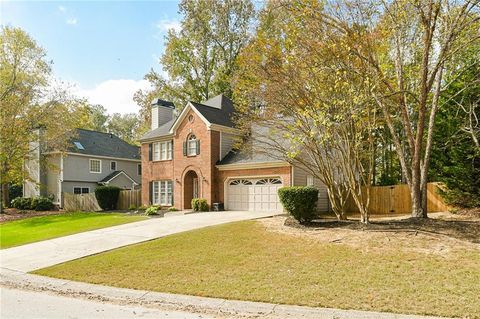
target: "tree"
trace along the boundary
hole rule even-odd
[[[333,39],[339,33],[345,36],[344,48],[348,53],[348,59],[343,61],[346,72],[359,74],[372,85],[371,96],[382,112],[383,118],[389,129],[402,170],[404,178],[409,186],[412,199],[412,217],[427,217],[427,183],[436,115],[439,108],[440,95],[451,83],[444,80],[445,73],[453,75],[462,71],[455,66],[459,53],[479,41],[478,22],[479,0],[460,1],[450,0],[402,0],[392,2],[378,2],[342,1],[326,4],[322,21],[328,26],[327,35]],[[316,7],[306,3],[304,9],[315,14]]]
[[[440,102],[442,106],[439,110],[436,121],[437,133],[433,138],[432,149],[432,161],[430,167],[430,175],[432,180],[444,182],[448,188],[442,194],[450,205],[469,208],[480,206],[480,73],[480,62],[478,58],[480,54],[480,44],[473,47],[460,57],[462,73],[453,78],[447,77],[446,82],[452,82],[449,88],[441,95]]]
[[[153,90],[149,91],[138,91],[135,95],[135,100],[141,107],[141,115],[147,124],[150,118],[150,102],[156,97],[172,101],[178,106],[183,107],[189,100],[202,101],[222,93],[230,97],[231,93],[230,82],[231,76],[236,68],[236,58],[249,39],[249,31],[254,15],[254,6],[250,0],[183,0],[179,5],[179,11],[183,16],[180,31],[169,30],[166,40],[166,49],[160,61],[166,77],[152,70],[144,77],[152,84]]]
[[[7,26],[0,29],[0,187],[1,192],[0,201],[0,211],[8,200],[8,193],[7,188],[9,183],[20,183],[24,177],[24,160],[31,155],[30,142],[38,138],[36,134],[38,128],[43,128],[43,140],[49,148],[62,150],[66,147],[66,143],[76,122],[73,112],[75,105],[64,90],[52,84],[49,80],[51,72],[51,62],[47,61],[45,51],[22,29]]]
[[[368,188],[362,187],[371,184],[373,169],[373,132],[376,127],[376,110],[368,94],[371,86],[355,73],[344,72],[344,68],[337,60],[346,60],[344,47],[340,45],[345,37],[341,33],[334,41],[324,36],[325,26],[321,23],[323,12],[319,3],[315,11],[306,11],[301,2],[275,2],[269,4],[262,13],[255,38],[244,50],[239,58],[239,70],[235,79],[235,99],[239,114],[236,122],[249,138],[243,147],[251,147],[254,152],[261,152],[303,168],[326,185],[331,205],[338,219],[345,219],[345,206],[347,198],[351,196],[360,210],[362,222],[368,223]]]
[[[107,111],[104,106],[97,104],[93,105],[83,100],[77,110],[77,114],[79,121],[78,128],[82,128],[96,131],[105,132],[107,131],[107,123],[109,119],[109,114],[108,116]]]
[[[132,144],[137,144],[140,137],[139,134],[139,126],[140,122],[138,116],[134,113],[122,114],[116,113],[111,116],[109,121],[107,125],[107,130],[112,133],[116,135],[122,139]]]

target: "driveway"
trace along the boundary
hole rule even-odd
[[[143,221],[90,231],[43,241],[16,247],[0,250],[0,268],[21,272],[28,272],[86,256],[99,253],[117,248],[150,240],[185,231],[232,222],[272,216],[276,213],[266,212],[254,212],[227,211],[223,212],[211,212],[172,216],[161,218],[154,218]]]

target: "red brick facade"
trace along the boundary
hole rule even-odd
[[[146,206],[151,204],[150,181],[169,180],[173,181],[174,206],[179,209],[188,209],[192,190],[192,176],[197,176],[199,187],[199,197],[207,199],[208,204],[224,201],[224,182],[231,177],[262,176],[279,176],[283,181],[283,185],[290,185],[291,170],[289,166],[274,168],[220,171],[215,166],[220,158],[220,146],[221,140],[219,131],[208,129],[207,124],[191,109],[176,127],[173,137],[167,138],[159,138],[158,141],[165,140],[173,140],[173,159],[162,161],[149,161],[149,143],[145,142],[141,145],[142,165],[142,203]],[[185,156],[183,150],[183,144],[191,134],[194,134],[200,142],[200,154],[193,156]]]

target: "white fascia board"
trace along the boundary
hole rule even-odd
[[[189,110],[193,110],[202,120],[206,125],[208,129],[209,127],[210,129],[211,124],[193,105],[192,103],[188,102],[186,106],[182,111],[172,126],[170,130],[170,134],[175,134],[175,132],[179,124],[183,121],[187,114]]]
[[[123,171],[121,171],[121,172],[110,179],[104,182],[100,182],[103,184],[108,184],[108,183],[116,178],[122,174],[124,175],[131,181],[136,185],[138,185],[138,183],[133,180],[130,176]]]
[[[282,161],[273,161],[271,162],[260,162],[246,163],[230,164],[220,165],[216,165],[216,168],[220,170],[221,171],[231,170],[246,169],[254,169],[269,168],[282,167],[291,166],[288,162]]]

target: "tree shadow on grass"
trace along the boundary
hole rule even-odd
[[[301,224],[289,216],[285,222],[285,226],[308,229],[333,229],[337,228],[364,231],[395,232],[407,231],[408,232],[419,232],[433,235],[442,236],[468,241],[474,243],[480,243],[480,221],[448,220],[428,218],[424,219],[413,218],[373,221],[366,225],[354,220],[339,221],[335,220],[315,220],[309,223]]]

